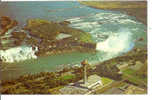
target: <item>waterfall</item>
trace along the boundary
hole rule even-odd
[[[33,51],[33,48],[28,46],[18,46],[20,47],[16,47],[5,50],[0,50],[0,58],[2,61],[3,62],[11,63],[16,62],[23,61],[29,59],[37,59],[37,55],[36,57],[35,52],[39,51],[38,50],[37,46]]]
[[[96,46],[96,50],[107,52],[117,53],[126,52],[133,48],[134,44],[131,40],[133,39],[131,39],[132,37],[132,33],[127,29],[123,28],[119,30],[117,34],[112,35],[106,40],[102,42],[98,42]]]

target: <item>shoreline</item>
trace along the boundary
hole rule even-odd
[[[0,80],[0,85],[4,87],[0,87],[0,93],[5,94],[53,94],[57,91],[56,88],[61,88],[66,86],[70,83],[74,83],[79,81],[79,80],[83,78],[83,68],[81,65],[81,61],[79,61],[79,64],[74,64],[56,65],[57,66],[55,70],[53,71],[44,71],[33,73],[21,75],[17,75],[19,77],[14,79]],[[31,35],[41,38],[43,37],[43,40],[48,39],[47,41],[42,41],[44,42],[40,45],[41,51],[41,52],[37,54],[40,56],[48,56],[57,55],[74,52],[76,51],[80,52],[84,52],[88,53],[89,52],[93,53],[97,52],[93,49],[90,48],[94,48],[95,48],[95,44],[92,42],[93,43],[90,42],[91,45],[93,44],[93,46],[89,46],[89,41],[91,41],[91,40],[90,36],[86,33],[84,33],[86,35],[82,38],[88,37],[87,42],[86,42],[75,33],[77,33],[80,35],[84,32],[80,30],[76,30],[72,28],[68,28],[67,26],[70,22],[57,23],[53,22],[49,22],[45,20],[33,20],[35,21],[34,25],[32,19],[30,23],[30,20],[26,28],[26,30],[33,32],[33,34]],[[116,57],[100,62],[88,65],[88,73],[87,71],[88,76],[93,74],[97,74],[102,77],[107,77],[116,81],[125,80],[126,83],[146,89],[147,89],[147,49],[146,47],[142,48],[138,48],[134,47],[133,49],[126,53]],[[72,39],[68,37],[67,41],[61,40],[57,41],[56,39],[52,42],[50,36],[47,34],[46,27],[56,25],[55,29],[50,29],[51,33],[53,31],[56,35],[63,32],[63,31],[69,35],[73,35]],[[119,11],[122,10],[123,12],[127,11],[130,7],[128,8],[105,8],[105,10],[115,10]],[[36,30],[40,27],[39,26],[41,27],[45,34],[46,35],[40,34],[43,32],[39,32]],[[37,41],[34,43],[30,41],[29,43],[33,44],[30,46],[37,46],[34,44],[39,42]],[[132,8],[126,13],[130,12],[133,13],[136,8],[136,6],[133,11]],[[57,30],[57,29],[62,27],[61,26],[65,28],[66,29],[61,30]],[[77,39],[73,41],[75,37],[79,39],[79,42]],[[143,23],[147,24],[146,23],[144,18]],[[145,7],[144,7],[140,9],[145,9]],[[64,43],[64,48],[62,48],[62,47]],[[19,37],[18,37],[16,38],[23,39]],[[96,8],[99,9],[103,9],[101,8]],[[139,10],[138,5],[137,8]],[[74,33],[70,34],[70,32]],[[74,44],[74,46],[70,46]],[[18,34],[14,35],[17,36]],[[74,42],[71,44],[69,43]],[[80,42],[81,40],[82,44]]]
[[[28,19],[27,22],[26,26],[24,27],[23,28],[16,25],[13,25],[11,24],[11,28],[8,29],[7,28],[7,26],[10,26],[10,22],[15,21],[9,17],[6,16],[1,18],[2,19],[2,23],[1,24],[4,26],[0,31],[6,31],[6,32],[2,34],[1,33],[2,37],[7,37],[6,39],[0,38],[0,42],[1,46],[0,49],[2,49],[0,53],[0,59],[5,62],[12,62],[20,60],[18,58],[19,57],[25,58],[24,55],[27,56],[25,55],[31,56],[28,58],[37,58],[34,56],[38,55],[43,56],[54,55],[63,53],[67,53],[75,51],[84,52],[90,52],[95,51],[96,47],[96,43],[93,42],[92,37],[90,34],[81,30],[67,26],[71,23],[69,21],[65,21],[59,22],[50,21],[42,19]],[[12,56],[15,54],[11,52],[14,50],[15,52],[15,49],[18,49],[17,54],[17,59],[15,56],[15,60]],[[20,47],[24,45],[30,46],[26,49],[30,49],[27,51],[23,50],[24,48]],[[13,45],[12,49],[6,47],[10,46],[9,45]],[[9,41],[7,44],[7,42],[3,44],[1,42],[5,42],[3,41]],[[11,29],[14,28],[14,27],[18,27],[13,30]],[[18,28],[22,28],[23,29],[18,29]],[[7,32],[6,29],[9,30]],[[7,48],[7,49],[5,51],[5,48]],[[7,21],[7,23],[4,22]],[[37,53],[36,54],[36,55],[33,54]],[[7,24],[5,25],[2,24]],[[8,37],[6,36],[9,35]],[[10,51],[8,50],[11,49]]]
[[[62,69],[51,72],[42,72],[33,74],[29,74],[21,75],[19,78],[15,79],[2,81],[2,79],[0,82],[3,87],[3,89],[0,89],[2,92],[7,94],[6,91],[10,91],[11,87],[7,87],[7,85],[11,86],[11,84],[14,88],[15,89],[14,92],[16,92],[16,87],[17,83],[20,87],[21,84],[25,84],[27,82],[40,82],[40,84],[31,85],[33,86],[40,85],[40,87],[43,87],[43,81],[45,84],[47,80],[49,83],[49,79],[53,79],[54,76],[52,77],[50,76],[54,75],[58,78],[61,80],[59,81],[61,81],[63,77],[71,77],[66,80],[61,82],[60,85],[54,86],[53,84],[53,87],[51,89],[59,87],[63,87],[72,82],[76,82],[81,79],[83,78],[83,72],[82,74],[83,68],[82,66],[70,65],[71,66],[66,66],[63,68]],[[124,74],[123,76],[118,74],[119,70],[122,71],[129,68],[130,69],[132,64],[133,65],[135,66],[137,62],[144,63],[146,62],[146,59],[142,59],[143,57],[145,58],[147,54],[147,48],[146,50],[140,49],[135,49],[119,57],[113,58],[109,60],[107,60],[98,64],[92,65],[92,64],[88,66],[88,76],[94,74],[100,75],[103,77],[107,77],[116,80],[121,80],[121,78],[119,79],[118,77],[124,77],[126,80],[128,74]],[[146,75],[145,72],[147,73],[147,70],[145,70],[146,66],[144,67],[142,67],[133,74],[135,74],[141,77],[141,75]],[[126,82],[128,82],[130,84],[136,85],[143,88],[146,88],[145,83],[143,85],[140,81],[135,82],[131,80],[127,79]],[[125,69],[120,68],[118,71],[118,68],[113,66],[124,66],[124,64],[127,64],[127,66]],[[19,88],[19,90],[21,94],[24,93],[22,89],[21,91]],[[110,69],[107,69],[106,65],[110,67]],[[45,92],[42,93],[46,93],[47,90],[48,92],[48,89],[45,89]],[[39,92],[35,90],[34,94]],[[137,56],[142,56],[142,58],[140,58]],[[23,85],[22,85],[21,87],[27,87]],[[105,71],[103,70],[107,70],[108,72]],[[8,92],[9,94],[12,92]],[[102,66],[103,68],[99,67]],[[141,69],[145,68],[144,69],[144,70]],[[103,71],[105,72],[103,73],[102,73]],[[15,87],[13,86],[14,84],[15,86]],[[133,77],[132,75],[131,77]],[[140,78],[139,80],[141,80]],[[144,81],[145,82],[145,78]],[[110,74],[109,72],[110,71]]]
[[[83,5],[97,9],[105,10],[120,11],[120,12],[128,14],[128,15],[136,17],[137,20],[141,22],[147,26],[147,1],[108,1],[110,2],[106,1],[82,1],[78,0],[79,3]]]

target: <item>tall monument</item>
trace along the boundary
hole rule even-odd
[[[84,84],[87,84],[88,80],[87,79],[87,69],[88,61],[87,60],[83,60],[81,63],[82,67],[83,65],[84,71],[84,79],[83,80]]]
[[[87,77],[87,71],[89,64],[87,60],[83,60],[81,63],[82,66],[84,70],[83,69],[84,77],[82,81],[81,79],[81,83],[83,80],[83,84],[80,84],[80,86],[88,88],[93,88],[91,89],[98,87],[98,86],[102,86],[103,85],[101,79],[101,77],[95,74],[91,75]]]

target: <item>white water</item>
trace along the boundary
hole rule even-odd
[[[13,71],[8,69],[9,70],[1,71],[1,73],[2,79],[6,79],[7,80],[13,78],[15,78],[21,75],[29,73],[35,73],[45,71],[52,71],[54,67],[55,68],[60,65],[69,64],[75,65],[76,64],[80,64],[81,60],[88,59],[89,63],[92,63],[107,60],[114,57],[119,56],[119,52],[120,53],[126,52],[130,50],[135,46],[139,45],[142,46],[140,42],[139,44],[134,43],[134,40],[136,40],[141,37],[142,37],[146,38],[145,29],[146,31],[146,26],[139,22],[135,20],[135,18],[115,11],[111,11],[95,9],[81,5],[77,2],[21,2],[14,2],[12,3],[6,3],[8,4],[2,3],[0,6],[0,11],[3,15],[7,16],[11,16],[11,18],[15,19],[21,23],[21,25],[25,24],[27,19],[30,18],[39,18],[56,21],[60,21],[67,20],[71,21],[71,27],[80,29],[91,34],[94,40],[97,44],[97,50],[99,50],[100,51],[95,54],[85,53],[74,53],[57,55],[44,57],[41,57],[35,60],[28,60],[24,62],[16,63],[14,63],[15,65],[18,69]],[[22,47],[18,47],[14,49],[13,53],[12,50],[1,51],[1,55],[7,55],[5,56],[3,60],[6,61],[5,59],[9,56],[12,60],[12,62],[15,61],[25,60],[27,59],[36,58],[36,57],[31,49],[28,46],[26,50],[22,49],[21,51],[25,52],[25,54],[20,54],[20,51],[17,55],[17,48],[21,48]],[[13,64],[8,64],[4,66],[6,66],[11,69],[12,65]],[[51,10],[55,10],[57,11],[55,12],[47,12]],[[62,8],[65,8],[64,11],[62,10],[56,10]],[[27,54],[31,55],[30,57],[26,58]],[[18,57],[13,58],[14,55]],[[81,7],[79,8],[74,9],[76,8],[75,7]],[[67,10],[66,9],[65,11],[66,8],[71,8]],[[145,41],[143,45],[147,43]],[[107,36],[106,38],[103,36]],[[11,51],[10,55],[9,53],[10,51]]]
[[[102,42],[98,42],[96,48],[96,50],[107,52],[118,53],[123,52],[127,52],[128,50],[128,48],[130,48],[132,33],[127,29],[122,29],[118,31],[120,35],[112,35],[106,40]]]
[[[34,50],[33,51],[32,47],[24,46],[21,46],[17,47],[11,48],[7,50],[0,50],[0,59],[4,62],[10,63],[22,61],[29,59],[36,59],[37,57],[35,54],[36,50],[37,52],[37,48]]]
[[[70,19],[66,19],[72,23],[73,24],[70,24],[71,27],[80,29],[90,33],[97,44],[96,50],[101,51],[92,57],[88,57],[88,59],[92,59],[89,61],[97,60],[101,61],[106,60],[119,55],[120,53],[124,53],[132,49],[134,46],[135,45],[134,40],[135,40],[143,35],[144,31],[146,28],[143,24],[137,21],[136,21],[131,17],[124,14],[111,12],[104,12],[84,17],[78,17]],[[37,58],[35,54],[36,51],[32,50],[32,47],[28,47],[22,46],[20,47],[13,48],[3,51],[5,50],[1,50],[0,53],[0,54],[2,61],[7,62],[17,62],[25,60],[35,58],[33,59]],[[106,36],[107,36],[107,38],[103,37]],[[105,54],[102,53],[104,52]]]
[[[81,18],[80,17],[76,18],[69,19],[67,20],[72,22],[72,24],[70,26],[74,28],[80,29],[86,32],[89,32],[92,36],[94,41],[97,43],[96,48],[99,52],[93,57],[88,57],[89,62],[92,62],[94,60],[95,62],[107,60],[120,55],[120,54],[125,53],[131,50],[136,44],[134,41],[139,38],[142,37],[146,38],[145,32],[143,31],[147,28],[143,24],[137,21],[136,20],[135,18],[122,13],[116,12],[100,12],[102,13],[94,14]]]
[[[33,47],[23,45],[22,46],[14,47],[10,48],[6,50],[0,50],[0,60],[2,60],[2,62],[12,63],[17,62],[23,61],[29,59],[36,59],[37,57],[35,54],[35,52],[39,51],[38,50],[37,46],[34,51],[32,48]],[[3,37],[0,37],[0,39],[2,43],[7,41],[2,39],[2,38],[9,37],[11,37],[11,33],[18,27],[15,27],[7,31]],[[8,41],[8,42],[12,42],[14,40],[10,38]]]
[[[66,20],[69,21],[73,22],[72,23],[70,26],[74,28],[76,28],[84,30],[86,32],[92,33],[91,34],[95,42],[99,42],[103,41],[102,35],[106,35],[112,38],[111,36],[116,37],[113,35],[117,35],[118,37],[118,38],[123,36],[118,36],[121,34],[130,34],[126,37],[132,37],[131,41],[139,37],[145,33],[144,30],[147,28],[143,24],[135,20],[135,18],[122,13],[116,12],[101,12],[103,13],[94,14],[82,18],[78,17]]]
[[[80,29],[86,32],[88,32],[92,35],[93,39],[97,44],[97,48],[96,49],[101,52],[94,55],[97,57],[88,57],[88,59],[94,60],[99,59],[103,60],[116,56],[120,53],[126,52],[132,49],[134,45],[136,45],[137,44],[133,42],[137,39],[144,36],[146,39],[146,35],[144,35],[146,28],[143,24],[135,20],[135,18],[119,12],[114,11],[110,11],[95,9],[81,5],[77,2],[50,2],[40,2],[34,3],[36,2],[26,2],[22,3],[9,3],[7,4],[3,3],[0,5],[0,9],[3,15],[11,16],[11,17],[15,16],[15,19],[24,24],[28,18],[41,18],[51,20],[55,20],[59,21],[61,20],[65,20],[65,19],[71,22],[73,24],[70,24],[71,27]],[[17,56],[17,58],[12,57],[13,53],[9,54],[8,52],[12,50],[10,49],[9,49],[0,54],[1,56],[3,53],[3,58],[8,59],[8,58],[9,57],[4,57],[4,52],[7,52],[6,56],[9,55],[9,56],[11,60],[3,60],[6,61],[10,61],[8,62],[16,61],[20,61]],[[27,54],[31,52],[30,56],[34,55],[33,56],[34,59],[35,54],[31,54],[35,51],[28,50],[30,51],[24,50],[20,50],[25,52],[24,56],[20,54],[17,55],[22,57],[19,58],[26,60],[24,59],[33,58],[31,57],[27,57],[29,58],[23,57]],[[11,48],[15,51],[18,51],[14,49],[22,48],[23,47],[18,47],[16,48]],[[54,12],[49,12],[51,10]],[[29,48],[31,47],[26,47]]]

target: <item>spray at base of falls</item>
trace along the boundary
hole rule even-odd
[[[116,34],[111,36],[106,40],[102,42],[98,42],[96,46],[96,50],[101,51],[107,52],[115,54],[124,52],[128,52],[130,50],[134,47],[134,43],[131,41],[132,33],[127,29],[121,29],[117,32],[119,32],[119,35]]]
[[[37,46],[34,51],[32,48],[33,47],[25,46],[21,46],[17,47],[11,48],[7,50],[0,50],[0,58],[2,61],[3,62],[11,63],[16,62],[23,61],[29,59],[37,59],[37,55],[36,57],[35,52],[39,51],[38,50]]]

